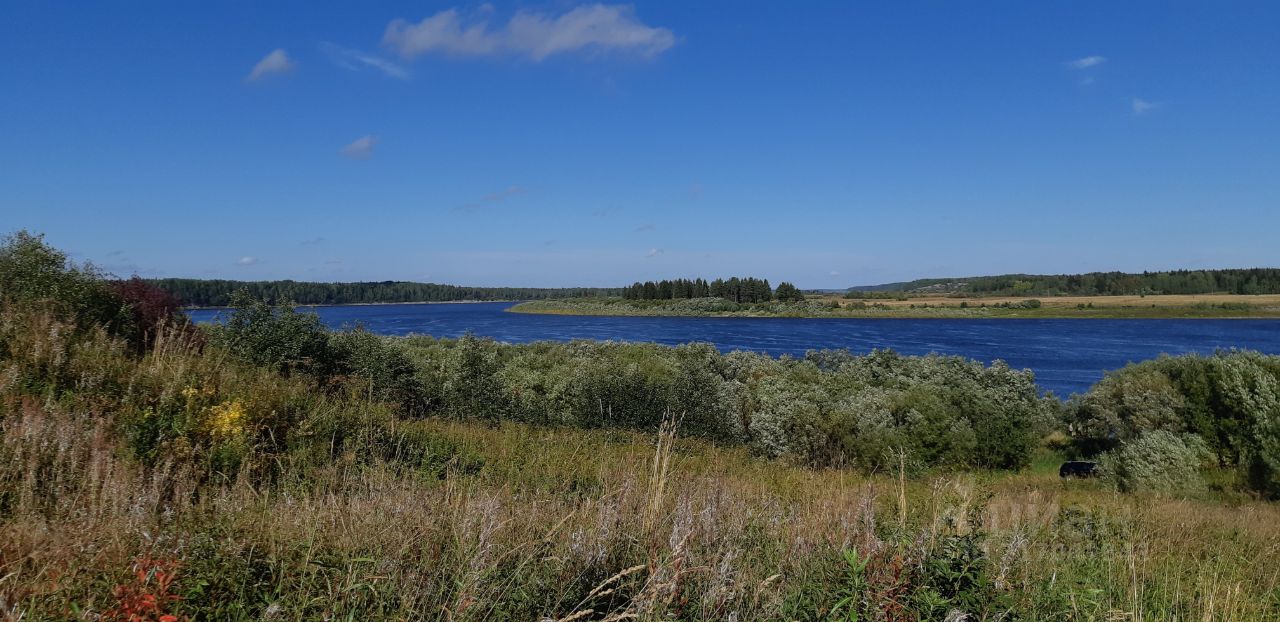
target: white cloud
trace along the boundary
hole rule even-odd
[[[1131,107],[1133,114],[1137,115],[1141,115],[1147,112],[1156,106],[1156,104],[1140,98],[1132,98]]]
[[[664,251],[663,249],[653,248],[646,252],[645,257],[650,258],[655,257],[663,253]]]
[[[374,148],[378,139],[372,135],[365,135],[344,146],[340,151],[343,156],[352,159],[368,159],[372,157]]]
[[[254,265],[258,263],[258,258],[251,256],[243,256],[235,262],[237,266],[250,266]]]
[[[402,19],[395,19],[387,26],[382,43],[408,59],[430,51],[462,56],[470,55],[474,56],[491,54],[500,50],[500,34],[487,32],[487,22],[474,23],[464,28],[457,9],[447,9],[414,24]]]
[[[459,56],[517,55],[540,61],[552,55],[590,50],[623,52],[643,57],[654,57],[675,44],[674,34],[667,28],[647,26],[637,19],[632,6],[593,4],[577,7],[557,17],[523,10],[518,12],[504,25],[491,30],[487,16],[491,8],[468,20],[455,9],[441,11],[415,24],[403,19],[392,20],[385,31],[383,44],[407,59],[431,52]]]
[[[400,65],[375,55],[352,49],[346,48],[327,42],[320,43],[321,49],[335,65],[353,71],[359,71],[371,68],[379,71],[387,76],[402,79],[407,79],[411,76],[408,71]]]
[[[836,277],[841,276],[841,272],[833,270],[829,272],[829,276]]]
[[[257,81],[271,75],[276,74],[286,73],[294,69],[295,65],[284,49],[276,49],[269,53],[255,65],[246,79],[248,81]]]
[[[1064,64],[1068,69],[1082,70],[1097,66],[1104,63],[1108,60],[1103,56],[1093,55],[1065,62]]]

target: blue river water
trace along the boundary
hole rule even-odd
[[[1107,371],[1164,354],[1210,353],[1218,349],[1240,348],[1280,355],[1280,320],[1210,319],[851,319],[616,317],[540,315],[505,312],[514,303],[467,303],[313,307],[325,323],[334,329],[361,325],[375,333],[389,335],[425,334],[441,337],[458,337],[468,332],[512,343],[582,339],[652,342],[671,345],[692,342],[710,342],[722,351],[749,350],[775,355],[802,355],[810,349],[849,349],[857,354],[887,347],[905,354],[941,353],[959,355],[989,363],[1000,358],[1016,369],[1032,369],[1041,388],[1061,396],[1085,391]],[[194,310],[189,313],[196,322],[216,320],[217,310]]]

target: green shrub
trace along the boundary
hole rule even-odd
[[[1105,449],[1149,431],[1161,430],[1177,433],[1193,433],[1202,438],[1218,465],[1238,469],[1243,487],[1272,496],[1280,495],[1280,413],[1280,357],[1240,351],[1223,351],[1210,356],[1190,355],[1167,357],[1132,365],[1110,374],[1083,396],[1073,399],[1068,420],[1081,453]]]
[[[429,398],[418,375],[416,366],[400,341],[375,335],[361,328],[355,330],[331,333],[328,346],[334,373],[351,377],[362,381],[369,397],[398,405],[404,414],[411,415],[425,414],[429,405]]]
[[[1144,433],[1122,445],[1104,457],[1102,462],[1104,476],[1123,492],[1157,491],[1162,492],[1192,492],[1204,489],[1205,485],[1200,469],[1207,457],[1208,452],[1202,440],[1196,435],[1181,437],[1163,430],[1158,430]]]
[[[872,469],[898,465],[897,455],[905,451],[913,464],[926,468],[939,465],[1016,468],[1026,465],[1038,438],[1054,427],[1057,409],[1039,394],[1030,372],[1012,370],[1002,363],[987,366],[957,357],[905,357],[887,351],[859,357],[846,351],[809,352],[803,360],[745,352],[721,354],[707,343],[668,347],[651,344],[576,342],[508,345],[468,336],[455,341],[416,337],[404,341],[432,411],[459,418],[508,419],[531,423],[654,430],[667,417],[680,421],[682,434],[724,442],[745,442],[755,453],[820,465],[853,465]]]
[[[46,244],[42,236],[20,231],[0,240],[0,299],[8,304],[35,308],[54,313],[64,319],[71,319],[83,326],[101,325],[118,334],[132,332],[132,314],[122,299],[113,292],[101,272],[91,264],[75,265],[66,254]]]
[[[299,371],[326,373],[336,368],[334,354],[330,348],[328,332],[316,314],[299,312],[290,305],[273,306],[251,299],[245,291],[233,294],[230,315],[225,324],[211,328],[212,341],[245,362],[270,367],[284,373]]]

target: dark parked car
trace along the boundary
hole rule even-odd
[[[1069,461],[1062,464],[1059,470],[1060,477],[1065,478],[1069,477],[1086,478],[1098,476],[1099,474],[1098,466],[1096,462],[1084,461]]]

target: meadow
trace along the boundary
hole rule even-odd
[[[142,282],[111,282],[33,237],[18,235],[0,251],[0,617],[17,620],[911,620],[1269,620],[1280,613],[1280,505],[1280,358],[1241,352],[1159,359],[1120,370],[1069,403],[1039,396],[1029,373],[954,358],[824,352],[783,360],[704,347],[593,343],[505,345],[482,339],[383,338],[359,331],[330,333],[311,315],[241,297],[225,326],[201,328],[185,323],[174,299]],[[1098,455],[1106,477],[1065,481],[1056,474],[1062,459]]]

